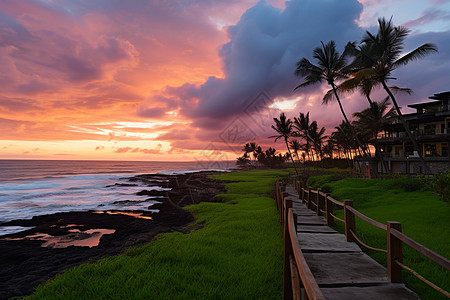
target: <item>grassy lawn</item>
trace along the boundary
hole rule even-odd
[[[218,195],[224,203],[203,203],[187,207],[203,227],[188,234],[176,233],[160,234],[157,239],[143,247],[131,249],[122,255],[111,257],[70,269],[62,274],[38,287],[35,293],[27,298],[34,299],[280,299],[282,295],[282,232],[274,201],[270,195],[274,182],[288,173],[281,171],[258,171],[233,172],[232,173],[214,176],[215,178],[240,182],[227,183],[228,194]]]
[[[389,221],[397,221],[401,223],[403,233],[437,253],[447,258],[450,258],[450,206],[444,202],[440,201],[436,195],[425,189],[417,179],[411,178],[385,179],[372,179],[350,178],[342,179],[337,175],[323,175],[309,178],[309,183],[314,186],[323,188],[332,191],[331,196],[338,200],[350,199],[354,201],[354,207],[361,212],[373,219],[385,224]],[[415,270],[427,279],[448,291],[450,290],[450,271],[446,270],[408,246],[403,244],[404,264]],[[358,236],[370,246],[386,249],[386,232],[356,218],[356,231]],[[405,270],[403,276],[408,287],[417,292],[422,299],[448,299],[423,283]],[[367,252],[375,259],[386,266],[386,254],[369,250]],[[343,230],[343,226],[339,224],[338,229]],[[338,215],[343,216],[342,210]]]

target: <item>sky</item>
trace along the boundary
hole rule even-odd
[[[197,160],[207,163],[219,160],[233,160],[242,153],[241,148],[246,142],[255,141],[265,148],[274,147],[283,152],[283,144],[271,138],[275,133],[270,127],[283,110],[291,119],[301,112],[307,113],[330,133],[343,120],[336,102],[322,106],[322,96],[329,89],[325,83],[293,91],[304,80],[294,75],[295,63],[305,56],[312,61],[312,50],[322,42],[334,40],[340,52],[347,42],[360,40],[366,31],[376,33],[378,17],[392,18],[395,25],[407,27],[410,31],[404,49],[409,52],[424,43],[435,43],[440,51],[395,71],[391,84],[412,89],[413,95],[397,95],[404,112],[411,112],[406,105],[425,101],[433,94],[450,90],[450,0],[269,0],[265,1],[243,0],[147,0],[122,1],[118,0],[0,0],[0,159],[67,159],[187,161]],[[367,102],[356,92],[342,98],[347,116],[366,108]],[[374,101],[386,97],[382,90],[374,91]]]

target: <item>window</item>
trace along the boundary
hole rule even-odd
[[[435,156],[437,155],[436,150],[436,144],[426,144],[424,145],[425,147],[425,156]]]
[[[444,157],[448,157],[448,144],[446,143],[442,143],[441,148],[442,146],[442,156]]]
[[[435,131],[436,133],[436,128],[435,124],[425,124],[424,127],[424,135],[432,135],[436,134]]]

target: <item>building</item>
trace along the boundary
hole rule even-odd
[[[450,91],[437,94],[429,97],[432,101],[417,104],[407,105],[411,108],[416,109],[416,113],[405,114],[403,115],[410,129],[418,144],[421,153],[428,166],[433,174],[450,170],[450,155],[449,151],[450,137],[450,131],[449,127],[450,119]],[[398,120],[385,128],[379,135],[378,141],[389,173],[410,174],[418,174],[423,173],[422,166],[417,154],[413,149],[413,145],[406,132],[402,123]],[[372,165],[377,164],[379,173],[387,173],[380,159],[372,159]],[[360,158],[359,163],[363,165],[367,165],[364,158]]]

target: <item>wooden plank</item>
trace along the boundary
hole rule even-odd
[[[310,233],[303,233],[298,233],[298,237],[300,244],[301,249],[305,252],[362,252],[355,242],[346,242],[344,234],[332,234]]]
[[[390,284],[385,286],[354,287],[328,288],[321,288],[321,290],[324,295],[326,299],[341,300],[357,299],[372,300],[419,300],[420,298],[414,293],[408,289],[402,284]]]
[[[388,283],[387,269],[383,267],[367,255],[363,253],[305,253],[304,256],[318,284],[333,284],[348,285],[357,284]]]
[[[313,216],[299,216],[298,220],[298,224],[301,225],[326,225],[326,220],[322,217],[315,215]]]
[[[298,228],[298,232],[311,233],[325,233],[330,234],[338,233],[337,231],[327,226],[320,226],[303,225],[299,225]]]

